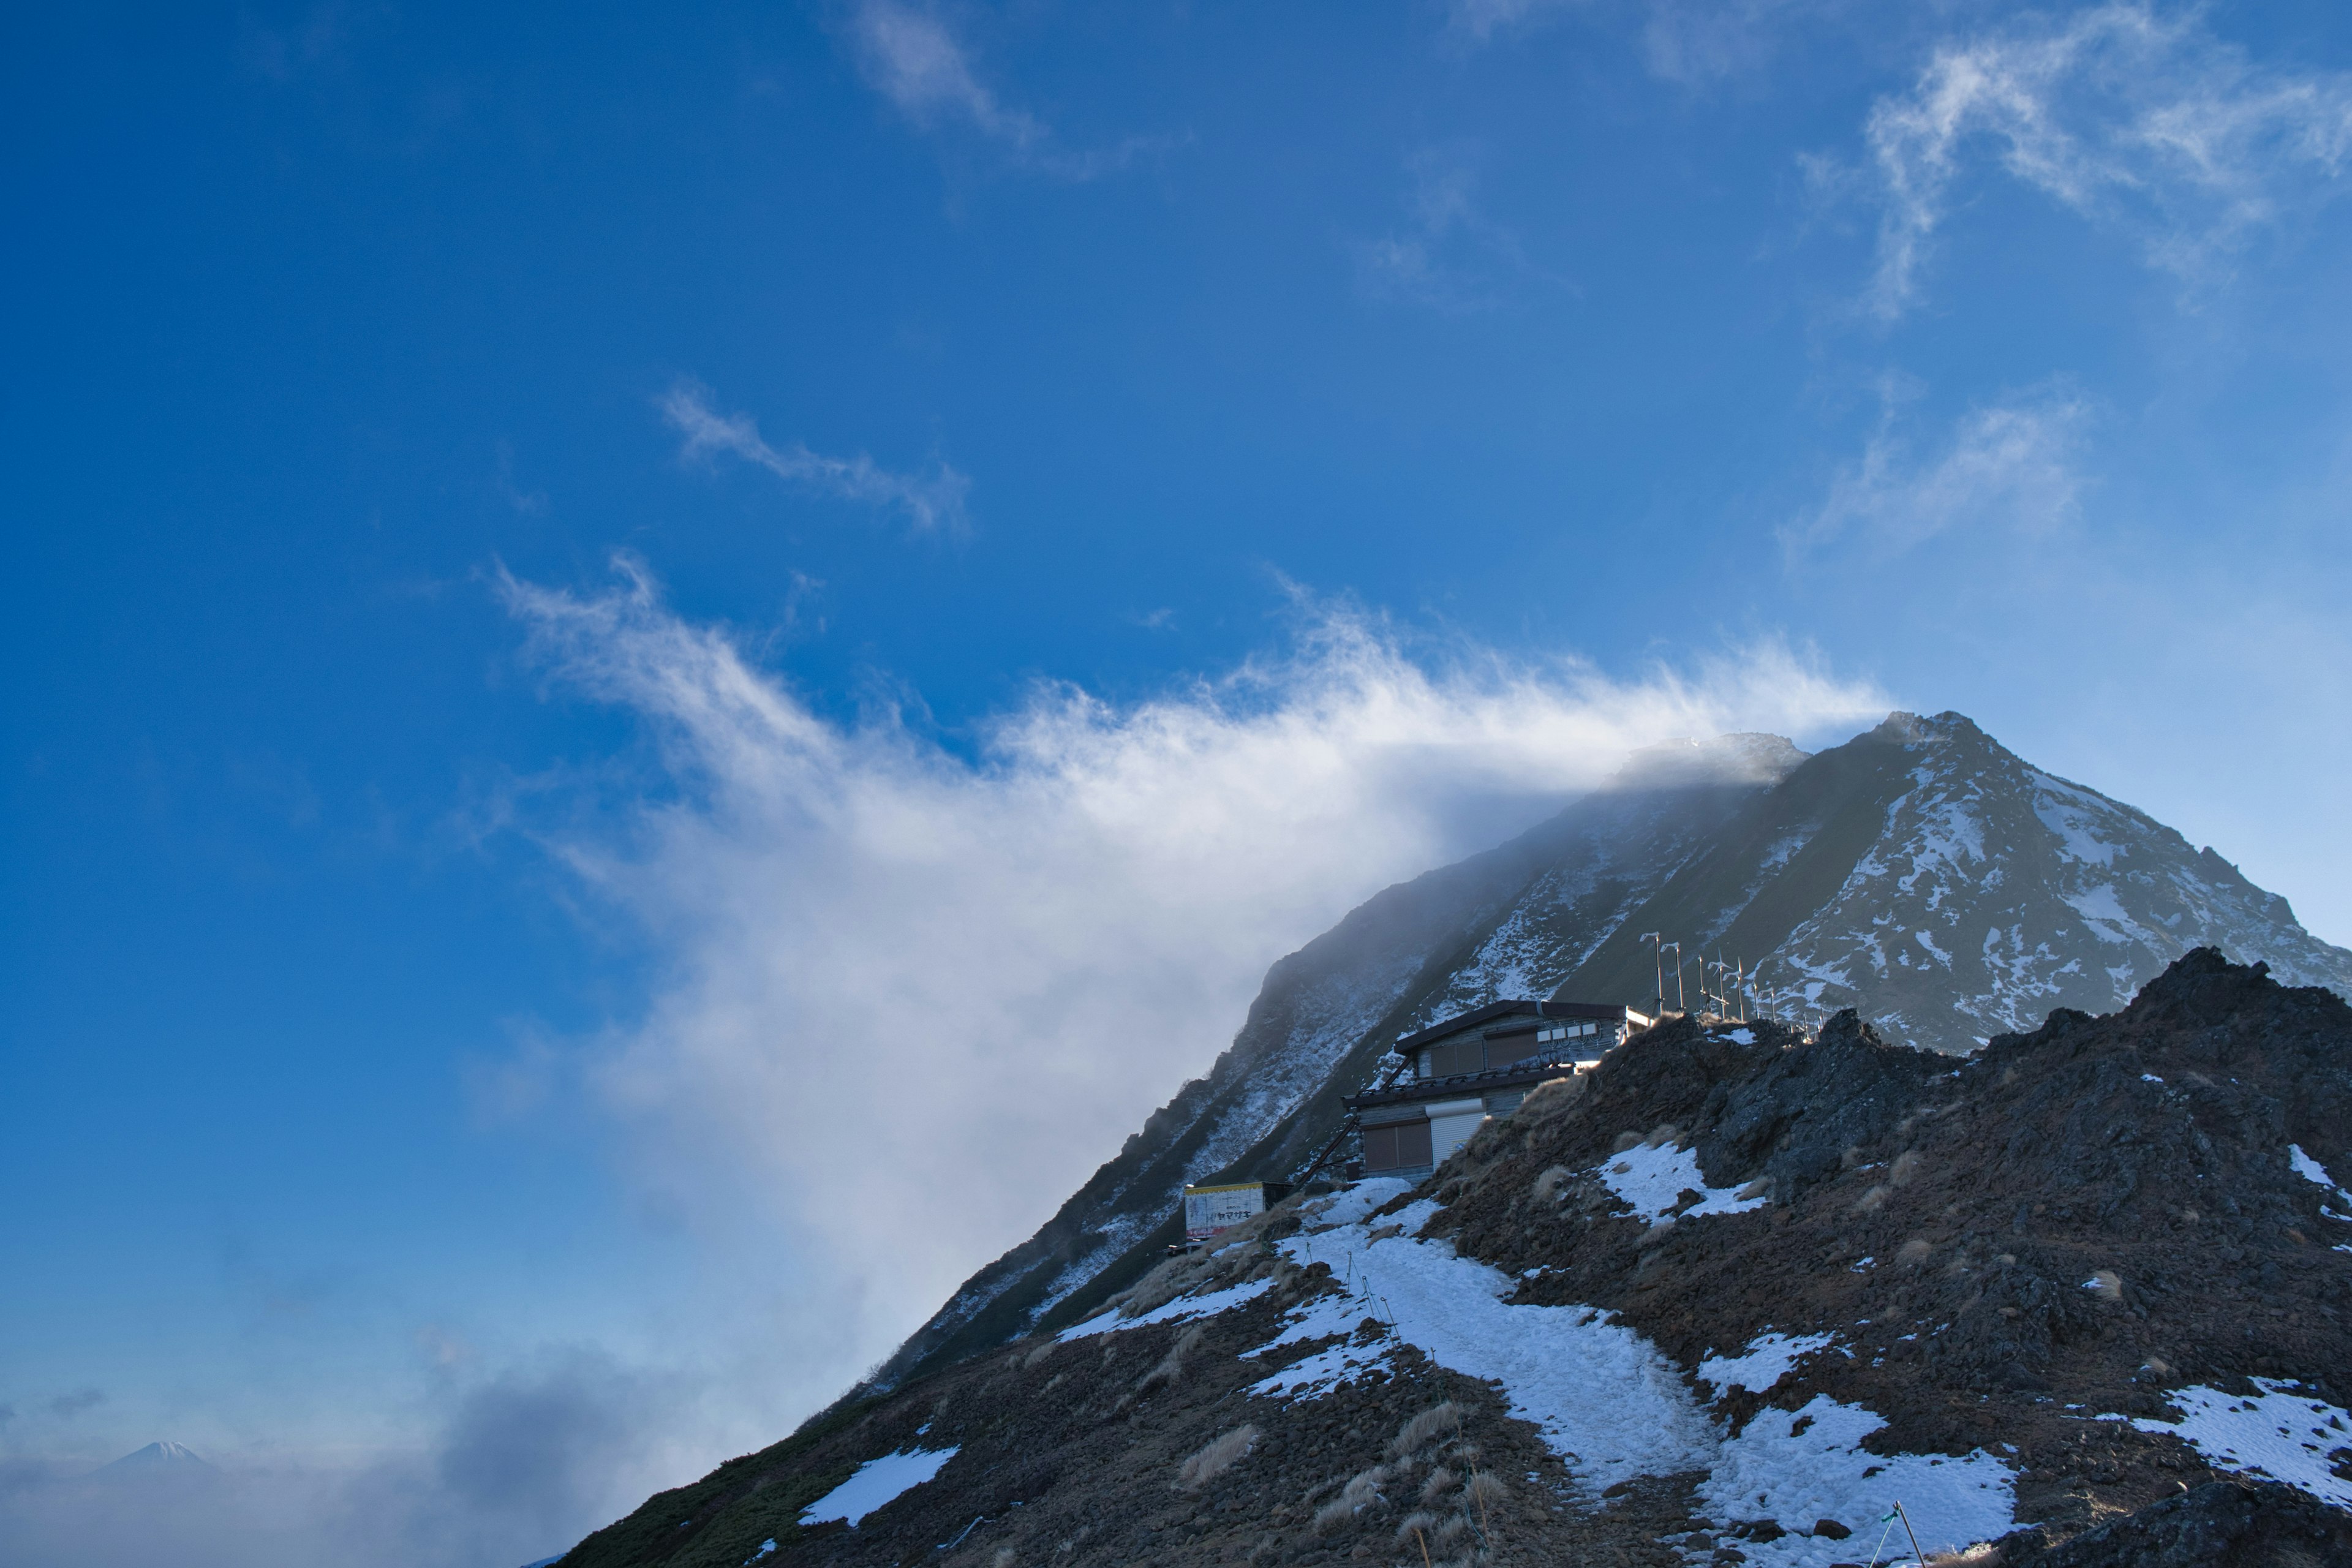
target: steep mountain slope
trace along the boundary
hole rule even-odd
[[[942,1568],[1239,1563],[1753,1564],[1818,1568],[1909,1555],[1903,1530],[1931,1552],[1994,1542],[1974,1568],[2112,1568],[2152,1563],[2309,1565],[2352,1559],[2352,1007],[2199,949],[2106,1017],[2063,1011],[1964,1060],[1887,1042],[1849,1011],[1811,1037],[1784,1026],[1673,1018],[1491,1124],[1417,1190],[1391,1181],[1289,1202],[1209,1253],[1164,1261],[1108,1312],[836,1408],[785,1442],[660,1498],[567,1555],[567,1568],[940,1563]]]
[[[1680,742],[1637,753],[1612,784],[1507,845],[1379,893],[1316,941],[1274,965],[1240,1032],[1206,1077],[1188,1084],[1036,1234],[974,1276],[875,1376],[877,1386],[1010,1337],[1049,1312],[1064,1320],[1133,1278],[1172,1237],[1171,1201],[1181,1185],[1230,1167],[1291,1169],[1328,1132],[1338,1111],[1330,1086],[1360,1082],[1383,1047],[1450,988],[1519,993],[1546,986],[1580,963],[1749,802],[1800,765],[1807,755],[1780,737],[1735,734],[1706,742]]]
[[[2112,1009],[2179,953],[2210,943],[2242,960],[2263,959],[2282,980],[2352,993],[2352,954],[2314,939],[2284,902],[2138,811],[2032,767],[1957,713],[1925,720],[1900,712],[1849,743],[1809,757],[1776,736],[1735,736],[1643,752],[1612,785],[1503,847],[1384,891],[1272,971],[1232,1049],[1164,1108],[1036,1236],[978,1273],[866,1385],[878,1390],[1030,1329],[1071,1322],[1144,1271],[1175,1234],[1172,1202],[1183,1182],[1290,1173],[1339,1125],[1340,1097],[1362,1085],[1391,1040],[1454,1013],[1513,995],[1642,1004],[1660,988],[1649,931],[1699,952],[1741,958],[1806,1013],[1850,1006],[1909,1044],[1963,1052],[2000,1031],[2032,1026],[2051,1008]]]

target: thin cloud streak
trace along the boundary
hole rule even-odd
[[[1446,35],[1459,44],[1477,48],[1504,37],[1527,34],[1573,14],[1603,18],[1630,9],[1641,13],[1641,51],[1649,72],[1660,79],[1695,87],[1751,72],[1768,64],[1785,26],[1802,17],[1839,8],[1842,0],[1643,0],[1612,5],[1603,0],[1453,0],[1447,10]]]
[[[919,130],[935,131],[950,126],[964,128],[998,147],[1017,165],[1079,184],[1121,171],[1142,156],[1177,145],[1182,138],[1131,136],[1106,148],[1085,150],[1062,147],[1049,126],[1024,110],[1006,105],[979,77],[968,49],[934,9],[892,0],[862,0],[852,14],[849,29],[856,61],[866,82]]]
[[[1976,154],[2083,216],[2121,226],[2139,236],[2150,263],[2196,285],[2212,281],[2252,232],[2331,194],[2352,139],[2352,75],[2266,71],[2207,30],[2198,10],[2168,15],[2147,5],[2114,4],[2080,13],[2057,26],[2038,20],[1970,41],[1941,44],[1910,91],[1875,103],[1865,131],[1882,213],[1867,310],[1890,322],[1916,303],[1932,247]]]
[[[1447,311],[1469,311],[1498,304],[1503,297],[1493,278],[1497,268],[1512,276],[1566,285],[1564,280],[1530,261],[1514,231],[1485,216],[1477,204],[1478,163],[1475,148],[1465,142],[1422,148],[1405,159],[1407,226],[1356,247],[1360,287],[1370,298],[1401,300]]]
[[[1780,530],[1781,542],[1792,559],[1853,536],[1879,557],[1901,553],[1952,530],[1994,530],[2042,533],[2075,520],[2085,482],[2077,464],[2091,407],[2079,395],[2055,383],[2033,393],[1973,409],[1957,420],[1936,451],[1921,456],[1902,427],[1897,397],[1890,395],[1881,420],[1860,458],[1838,470],[1821,506]]]
[[[709,389],[689,380],[681,380],[658,400],[665,421],[681,435],[680,460],[707,463],[719,454],[730,455],[784,479],[846,500],[900,510],[916,531],[961,531],[968,525],[964,504],[970,479],[940,461],[926,475],[903,474],[880,468],[864,452],[847,459],[820,455],[796,441],[782,449],[767,443],[748,414],[720,415],[712,405]]]
[[[633,1135],[634,1171],[674,1210],[730,1225],[761,1213],[822,1318],[792,1329],[836,1332],[835,1387],[886,1352],[972,1269],[1031,1230],[1154,1109],[1230,1041],[1265,969],[1378,889],[1496,838],[1604,779],[1628,748],[1665,736],[1757,726],[1803,733],[1883,712],[1885,699],[1772,645],[1621,683],[1577,665],[1530,667],[1476,654],[1432,670],[1363,616],[1318,611],[1297,648],[1157,700],[1120,706],[1051,684],[983,730],[976,759],[957,757],[889,716],[852,727],[824,719],[721,633],[670,613],[642,568],[623,561],[620,587],[580,594],[506,579],[501,589],[535,658],[562,683],[642,718],[659,764],[628,796],[535,830],[593,893],[646,933],[663,977],[643,1016],[593,1052],[588,1079]]]

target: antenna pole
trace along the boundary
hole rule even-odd
[[[1913,1527],[1899,1500],[1895,1503],[1895,1510],[1903,1523],[1913,1546],[1915,1560],[1922,1568],[1926,1568],[1925,1557],[1919,1547]]]

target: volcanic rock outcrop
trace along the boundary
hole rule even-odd
[[[1387,1181],[1295,1197],[1207,1251],[1164,1261],[1091,1318],[844,1401],[784,1442],[656,1499],[565,1557],[567,1568],[800,1564],[1553,1563],[1860,1565],[1920,1546],[2007,1568],[2352,1562],[2352,1007],[2200,948],[2105,1016],[2063,1009],[1964,1059],[1890,1041],[1849,1012],[1811,1033],[1782,1024],[1674,1016],[1489,1125],[1417,1189]]]

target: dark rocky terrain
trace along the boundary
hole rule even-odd
[[[1899,1500],[1931,1553],[2005,1568],[2352,1563],[2352,1007],[2197,949],[2105,1016],[2063,1009],[1962,1059],[1892,1042],[1849,1012],[1819,1029],[1675,1016],[1486,1128],[1416,1191],[1391,1183],[1293,1199],[1206,1252],[1162,1262],[1100,1317],[852,1395],[783,1442],[657,1498],[563,1558],[566,1568],[741,1564],[1505,1563],[1860,1565],[1908,1551],[1888,1510]],[[851,1523],[801,1521],[804,1511],[877,1458],[925,1452],[945,1464]]]

